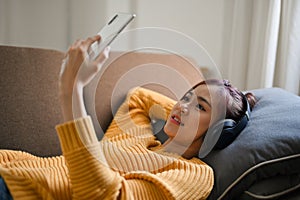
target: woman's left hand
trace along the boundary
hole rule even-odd
[[[83,87],[87,85],[96,75],[100,70],[103,65],[107,59],[109,54],[110,48],[108,47],[101,52],[99,56],[95,60],[91,60],[89,56],[89,52],[91,45],[95,42],[99,42],[101,38],[98,34],[85,40],[78,40],[72,45],[70,47],[62,64],[59,79],[59,94],[65,120],[69,120],[73,119],[74,113],[80,113],[77,115],[84,115],[85,111],[83,100]],[[75,101],[76,105],[73,105]]]
[[[108,47],[94,60],[90,60],[89,54],[89,50],[91,46],[94,42],[99,42],[101,38],[98,34],[85,40],[78,40],[72,45],[70,47],[68,51],[63,65],[61,69],[60,78],[60,88],[67,92],[72,93],[73,87],[83,87],[87,85],[95,76],[99,71],[107,59],[108,57],[110,48]]]

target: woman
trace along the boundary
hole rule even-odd
[[[103,139],[99,142],[96,137],[91,119],[86,112],[82,95],[84,86],[90,82],[97,73],[108,56],[109,52],[109,47],[94,61],[88,60],[88,51],[92,43],[101,39],[98,35],[83,41],[78,39],[69,49],[60,76],[59,88],[63,114],[66,122],[56,127],[61,144],[63,155],[59,157],[43,158],[36,157],[27,153],[15,151],[0,151],[0,174],[14,199],[118,199],[206,199],[212,189],[214,180],[212,169],[196,157],[201,147],[210,124],[215,123],[222,116],[212,109],[215,105],[225,105],[211,98],[223,91],[219,84],[224,85],[222,81],[216,81],[216,84],[207,84],[203,82],[185,94],[181,100],[177,102],[155,92],[141,88],[136,88],[130,91],[126,99],[117,112]],[[230,109],[227,116],[239,119],[245,111],[240,92],[236,90],[226,83],[224,91],[233,91],[228,93],[226,104]],[[150,123],[151,119],[167,119],[164,129],[169,138],[163,145],[154,137]]]

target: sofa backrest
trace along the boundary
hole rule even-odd
[[[26,151],[39,156],[47,156],[60,155],[61,153],[59,141],[55,131],[55,125],[63,122],[58,96],[58,79],[60,68],[64,53],[56,50],[19,47],[5,46],[0,46],[0,69],[1,73],[0,84],[0,90],[1,94],[0,101],[0,149],[9,149]],[[99,139],[102,137],[119,105],[121,104],[129,89],[133,87],[140,86],[155,90],[175,99],[180,98],[184,92],[203,78],[199,69],[194,67],[191,62],[177,55],[136,52],[124,53],[116,52],[112,52],[109,59],[94,81],[86,87],[84,93],[88,112],[92,117]]]
[[[54,50],[7,46],[0,46],[0,90],[1,94],[0,101],[0,149],[6,149],[23,150],[40,156],[57,155],[61,154],[59,142],[55,129],[55,125],[62,122],[61,110],[59,106],[58,91],[58,76],[61,63],[64,53]]]

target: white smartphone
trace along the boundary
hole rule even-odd
[[[96,42],[91,45],[89,56],[90,56],[90,59],[95,59],[104,49],[105,48],[113,42],[113,41],[124,29],[136,16],[135,14],[123,13],[117,13],[97,34],[101,36],[101,40],[100,42]]]

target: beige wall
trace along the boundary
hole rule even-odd
[[[293,69],[299,66],[297,59],[292,58],[295,53],[299,51],[295,45],[298,40],[294,35],[298,31],[297,26],[288,26],[288,24],[299,24],[299,15],[297,15],[300,5],[298,0],[291,1],[259,0],[0,0],[0,44],[49,48],[65,51],[74,40],[81,38],[85,38],[98,32],[105,23],[118,11],[136,13],[137,17],[128,29],[148,27],[163,27],[178,31],[191,37],[205,48],[217,66],[223,78],[229,79],[236,86],[244,90],[264,87],[279,86],[298,93],[299,83],[299,75],[294,79],[289,78],[298,73]],[[133,44],[133,40],[139,38],[135,36],[124,41],[128,47]],[[196,62],[201,66],[208,66],[206,62],[200,57],[201,62]],[[275,63],[280,63],[280,70],[275,68]],[[178,45],[174,42],[180,49],[184,42]],[[189,53],[197,51],[190,49]]]
[[[97,32],[109,18],[119,11],[128,12],[134,12],[138,16],[130,28],[155,27],[163,27],[173,29],[189,36],[205,47],[217,64],[220,65],[221,59],[221,52],[224,8],[223,1],[213,0],[191,0],[187,1],[179,0],[152,0],[150,1],[138,0],[52,0],[0,0],[0,44],[29,46],[45,48],[51,48],[65,51],[72,41],[79,38],[84,38]]]

